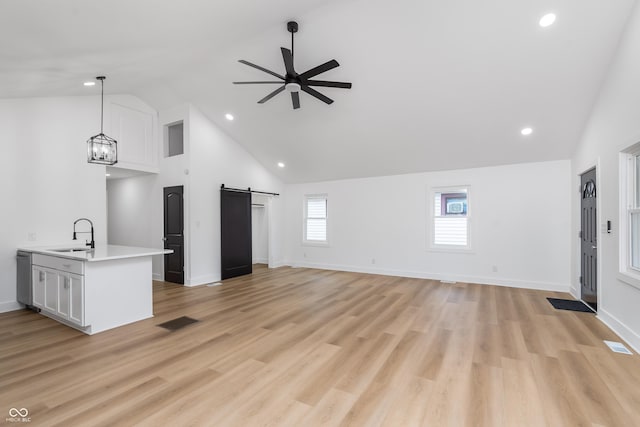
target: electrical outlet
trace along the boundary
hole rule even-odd
[[[37,234],[34,232],[29,232],[28,235],[27,240],[30,241],[37,241]]]
[[[495,273],[496,272],[498,272],[498,268],[497,265],[493,265],[492,267],[492,271]]]
[[[307,256],[306,252],[304,252],[303,255],[304,258],[308,257]]]
[[[375,258],[372,258],[371,260],[371,264],[375,264],[376,262]]]

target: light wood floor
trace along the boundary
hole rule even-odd
[[[0,423],[4,423],[10,407],[29,409],[32,425],[89,426],[126,425],[165,426],[279,426],[353,425],[358,426],[640,426],[640,357],[614,354],[603,345],[602,339],[619,339],[592,315],[554,310],[544,297],[568,295],[480,285],[439,283],[432,281],[306,269],[261,269],[252,276],[226,281],[223,286],[189,288],[161,282],[154,283],[154,318],[89,337],[27,310],[0,314]],[[172,333],[154,325],[185,315],[201,320],[197,323]]]

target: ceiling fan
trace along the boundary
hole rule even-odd
[[[329,105],[334,101],[311,87],[328,87],[348,89],[352,87],[352,83],[317,80],[312,80],[313,77],[335,68],[340,64],[334,59],[311,69],[303,73],[299,74],[295,71],[294,64],[294,35],[298,30],[298,24],[294,21],[287,22],[287,29],[291,34],[291,50],[282,47],[281,50],[285,66],[286,74],[282,75],[257,65],[244,60],[239,60],[239,62],[262,71],[280,79],[279,81],[262,81],[232,82],[235,84],[277,84],[282,85],[262,99],[257,102],[263,104],[286,89],[290,92],[294,110],[300,108],[299,90],[301,90]]]

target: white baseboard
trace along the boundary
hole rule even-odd
[[[163,275],[160,273],[153,273],[152,275],[152,279],[158,281],[163,281],[164,279]]]
[[[201,276],[189,279],[190,280],[185,280],[185,286],[191,287],[204,285],[220,281],[221,280],[219,276],[211,275],[204,275],[206,276]]]
[[[577,288],[573,286],[571,286],[569,292],[576,300],[580,300],[580,295]]]
[[[205,285],[221,281],[220,275],[205,275],[185,280],[185,286],[189,286],[189,287]],[[286,264],[280,261],[275,264],[270,266],[270,268],[275,268],[284,266],[288,264]],[[264,263],[268,262],[265,258]]]
[[[291,266],[291,263],[285,261],[279,260],[281,261],[274,261],[271,265],[270,263],[269,268],[277,268],[287,266]]]
[[[21,304],[16,301],[2,301],[4,302],[0,302],[0,313],[8,312],[23,309],[25,306]]]
[[[493,277],[469,276],[449,274],[409,271],[353,266],[304,262],[294,262],[291,267],[301,267],[353,272],[403,277],[436,280],[442,280],[458,282],[483,284],[519,288],[560,292],[570,292],[570,284],[565,284],[544,282],[526,281],[518,279],[508,279]]]
[[[599,307],[597,317],[601,321],[621,338],[638,353],[640,354],[640,336],[614,316]]]

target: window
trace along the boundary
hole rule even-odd
[[[305,200],[304,239],[305,243],[320,244],[325,244],[328,242],[327,237],[327,219],[328,215],[327,202],[327,195],[306,195]]]
[[[637,144],[621,155],[621,184],[626,191],[620,192],[623,196],[621,202],[621,257],[620,264],[623,271],[640,277],[640,146]]]
[[[431,238],[431,247],[436,248],[465,249],[470,249],[469,234],[469,186],[462,186],[460,187],[434,188],[431,193],[433,220]]]
[[[630,238],[630,258],[629,263],[631,268],[640,272],[640,187],[639,183],[640,177],[640,154],[634,154],[631,156],[632,166],[631,176],[632,197],[629,198],[628,211]]]
[[[632,286],[640,288],[640,142],[620,153],[620,181],[619,230],[619,279]],[[608,222],[602,232],[610,232]]]

